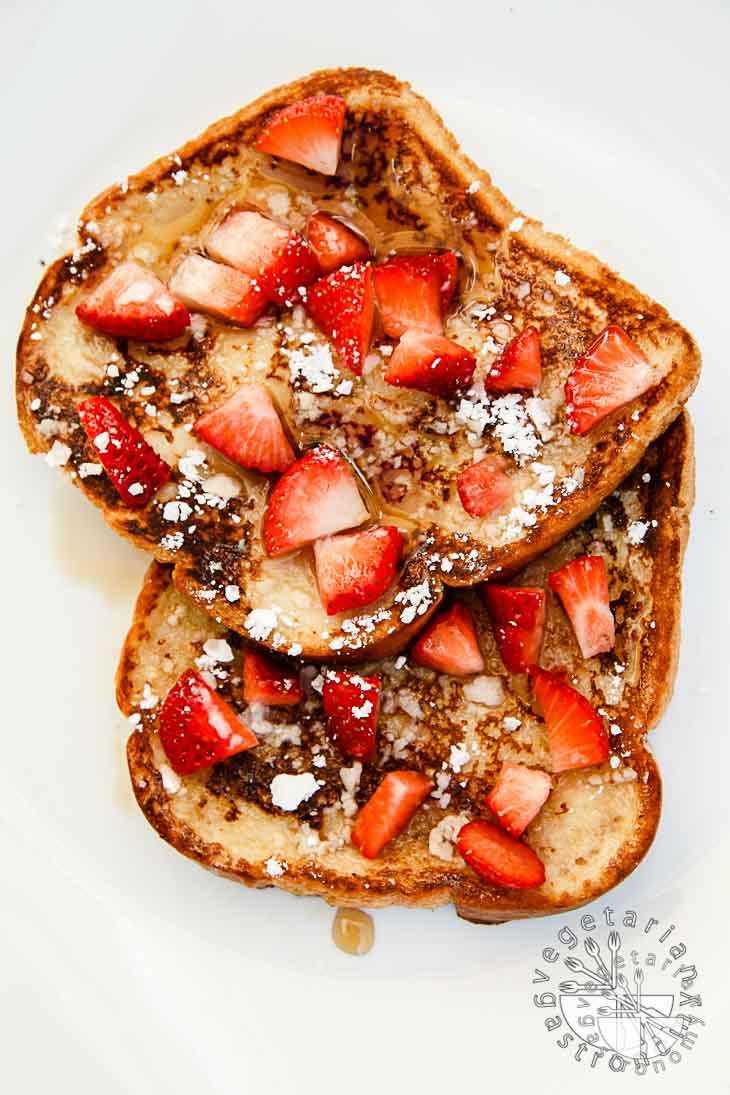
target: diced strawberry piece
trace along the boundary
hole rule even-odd
[[[537,666],[530,666],[529,673],[535,696],[542,710],[547,730],[548,740],[554,772],[560,772],[604,763],[609,757],[608,739],[600,718],[590,703],[576,690],[565,682],[559,674],[545,670]]]
[[[476,358],[470,351],[439,335],[417,330],[409,330],[402,336],[391,357],[383,377],[388,383],[446,396],[453,395],[468,387],[471,382],[476,366]]]
[[[542,369],[540,344],[538,330],[533,326],[529,326],[509,342],[486,376],[485,386],[488,391],[498,393],[510,392],[518,390],[534,390],[540,387]]]
[[[615,642],[615,629],[614,620],[610,606],[606,568],[604,560],[601,556],[582,556],[568,563],[549,575],[548,582],[550,587],[559,597],[570,620],[583,657],[589,658],[612,649]]]
[[[345,266],[320,279],[308,288],[304,302],[307,312],[320,329],[332,340],[345,365],[357,374],[361,373],[371,338],[374,314],[374,299],[372,269],[368,264],[357,263]]]
[[[320,269],[315,255],[301,236],[255,211],[235,210],[206,239],[206,250],[214,258],[236,268],[255,280],[267,298],[283,304],[290,304],[299,299],[298,289],[315,281],[320,275]]]
[[[458,272],[458,260],[453,251],[415,256],[395,256],[374,269],[375,290],[385,334],[398,339],[408,330],[417,329],[441,335],[443,328],[443,313],[449,304],[455,288]]]
[[[266,308],[268,300],[258,283],[243,272],[196,254],[190,254],[178,265],[169,282],[170,290],[192,310],[206,313],[244,327],[252,326]]]
[[[398,338],[411,328],[439,334],[443,333],[443,325],[438,274],[432,266],[423,269],[401,259],[395,258],[374,269],[374,282],[384,333],[391,337]]]
[[[291,706],[299,703],[303,697],[303,691],[297,674],[288,671],[276,660],[257,651],[247,650],[244,655],[243,668],[243,693],[246,704],[259,703],[271,706]]]
[[[144,507],[160,487],[169,479],[171,472],[169,465],[160,457],[137,429],[129,423],[106,397],[90,397],[78,405],[77,410],[82,427],[93,446],[95,453],[125,505],[135,508]]]
[[[610,324],[576,362],[565,384],[566,410],[567,420],[571,431],[582,436],[611,413],[645,392],[654,382],[653,370],[647,358],[620,326]]]
[[[155,341],[169,340],[180,336],[189,324],[190,318],[186,307],[180,303],[157,277],[135,262],[129,261],[122,264],[115,269],[83,299],[76,309],[76,314],[81,321],[108,335],[133,339]]]
[[[169,691],[161,710],[159,725],[160,739],[172,767],[180,775],[188,774],[226,759],[258,744],[257,738],[239,719],[233,710],[205,681],[196,671],[186,670]]]
[[[434,788],[433,782],[420,772],[401,770],[387,773],[377,789],[358,814],[351,836],[352,842],[366,858],[375,858],[390,840],[399,834],[406,826],[421,804]]]
[[[289,237],[289,230],[257,211],[236,209],[229,213],[224,219],[205,239],[205,249],[212,258],[242,271],[260,282],[277,256],[283,251]]]
[[[512,479],[504,473],[505,462],[500,456],[488,455],[481,460],[462,471],[457,478],[457,488],[464,509],[472,516],[484,516],[498,509],[513,494]]]
[[[354,474],[344,457],[332,446],[318,445],[293,464],[278,482],[271,493],[264,521],[263,536],[267,553],[272,557],[313,542],[333,533],[358,526],[370,516],[361,497]]]
[[[364,676],[344,670],[327,670],[322,694],[324,711],[327,717],[327,732],[346,755],[362,760],[370,760],[375,751],[377,726],[381,689],[380,679],[376,676]]]
[[[551,778],[542,770],[511,762],[504,762],[494,786],[486,799],[486,804],[496,817],[500,825],[514,837],[519,837],[537,815],[551,792]]]
[[[403,547],[403,536],[395,526],[380,526],[360,532],[325,538],[316,542],[314,548],[317,582],[321,598],[328,615],[367,605],[378,599],[393,583]]]
[[[256,139],[255,149],[302,165],[312,170],[328,175],[335,174],[339,159],[346,107],[345,101],[341,97],[324,95],[304,99],[275,113],[267,122]]]
[[[463,602],[456,602],[450,608],[436,616],[426,627],[419,637],[411,652],[411,659],[419,664],[453,676],[467,676],[484,670],[484,661],[479,646],[471,612]]]
[[[229,399],[197,420],[194,427],[196,433],[230,460],[244,467],[267,473],[275,471],[283,472],[294,463],[296,458],[268,390],[263,385],[247,384],[238,389]]]
[[[370,256],[370,250],[365,240],[339,221],[324,213],[318,212],[310,217],[307,226],[307,237],[310,245],[316,256],[322,273],[327,274],[345,265],[368,260]]]
[[[533,850],[525,843],[509,835],[497,826],[483,819],[476,819],[463,826],[457,837],[457,847],[465,862],[481,877],[490,883],[512,888],[532,888],[542,885],[545,879],[543,864]]]
[[[301,289],[312,284],[320,275],[320,269],[315,255],[301,236],[292,230],[289,235],[285,248],[271,268],[268,279],[264,278],[264,286],[280,304],[291,306],[302,301]]]
[[[537,588],[501,586],[490,583],[481,588],[492,623],[494,636],[501,658],[510,673],[522,673],[538,661],[543,639],[546,608],[546,595],[544,590]]]

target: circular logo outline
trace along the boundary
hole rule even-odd
[[[703,1008],[697,967],[690,959],[686,944],[679,940],[675,923],[664,928],[655,917],[641,918],[635,910],[627,909],[620,915],[608,904],[598,913],[582,913],[575,928],[564,922],[555,933],[555,944],[543,947],[540,964],[533,969],[533,1006],[548,1013],[542,1022],[549,1033],[557,1032],[556,1045],[593,1070],[603,1066],[615,1073],[661,1073],[680,1063],[696,1044],[700,1030],[708,1024],[698,1011]]]

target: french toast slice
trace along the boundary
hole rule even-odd
[[[616,635],[613,651],[584,660],[562,604],[549,592],[541,665],[567,671],[567,678],[596,708],[608,732],[610,759],[601,765],[551,775],[552,794],[526,832],[526,841],[544,864],[546,881],[536,888],[516,889],[484,883],[462,860],[452,844],[461,825],[484,812],[484,800],[504,760],[551,771],[544,723],[534,710],[524,674],[510,675],[502,664],[478,589],[451,594],[472,608],[485,666],[481,674],[458,680],[418,665],[408,656],[363,665],[361,672],[379,674],[382,684],[378,748],[373,760],[360,763],[344,757],[325,732],[315,667],[299,661],[305,699],[288,708],[243,707],[241,680],[242,639],[201,611],[174,586],[169,566],[150,566],[120,660],[117,678],[117,703],[133,723],[127,753],[134,795],[152,827],[178,851],[213,871],[253,887],[276,885],[296,894],[317,894],[334,904],[374,906],[394,904],[429,907],[453,902],[459,915],[477,922],[494,922],[553,913],[581,905],[609,889],[632,871],[652,843],[659,819],[662,782],[645,737],[662,715],[672,690],[678,654],[682,557],[688,532],[694,477],[692,432],[685,413],[648,450],[635,472],[580,526],[515,577],[516,585],[546,587],[548,574],[586,552],[605,559]],[[193,667],[216,674],[218,691],[257,735],[260,745],[222,763],[179,778],[172,769],[159,740],[159,712],[167,692],[182,672]],[[386,772],[406,768],[428,774],[436,788],[408,825],[375,859],[366,859],[349,843],[353,819]],[[320,781],[316,792],[292,811],[273,804],[271,781],[277,774],[309,771]]]
[[[116,530],[174,567],[174,581],[204,609],[252,641],[283,653],[300,650],[309,659],[342,662],[389,655],[401,649],[426,622],[450,586],[465,586],[521,568],[586,518],[636,464],[647,447],[674,419],[696,383],[701,359],[692,338],[664,310],[601,263],[518,212],[461,149],[431,106],[404,83],[378,71],[349,69],[318,72],[269,93],[89,203],[79,222],[79,246],[48,269],[27,312],[17,352],[17,412],[28,446],[70,475]],[[248,328],[195,312],[185,333],[162,343],[107,336],[79,321],[74,311],[120,263],[136,261],[166,284],[187,255],[201,260],[214,229],[236,209],[258,210],[285,228],[303,232],[312,214],[324,212],[357,231],[377,264],[394,252],[453,251],[460,259],[459,285],[444,321],[444,334],[477,357],[471,388],[450,398],[391,384],[384,379],[396,343],[378,328],[360,376],[350,371],[302,307],[268,310]],[[193,432],[195,422],[249,382],[266,386],[299,453],[321,441],[338,447],[358,470],[370,519],[399,527],[407,542],[395,584],[366,608],[327,615],[319,597],[310,547],[270,558],[261,538],[273,477],[239,467]],[[576,362],[607,324],[619,325],[648,360],[652,383],[646,390],[582,435],[571,432],[563,387]],[[78,403],[93,396],[107,396],[172,468],[169,479],[144,506],[131,507],[116,493],[79,421]],[[253,143],[275,111],[312,95],[341,96],[347,107],[338,173],[327,177],[256,151]],[[485,380],[511,339],[530,325],[539,331],[543,373],[538,391],[487,392]],[[485,455],[497,457],[511,481],[510,496],[487,515],[473,516],[464,508],[457,485],[459,474]]]

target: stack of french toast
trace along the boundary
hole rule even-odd
[[[661,779],[646,740],[672,693],[679,639],[681,568],[693,492],[692,434],[684,406],[698,379],[701,358],[691,337],[666,311],[603,265],[514,208],[458,146],[434,110],[407,85],[378,71],[350,69],[318,72],[268,94],[95,199],[81,215],[77,248],[48,269],[26,314],[17,356],[17,414],[29,448],[69,476],[116,530],[153,556],[116,674],[119,706],[129,720],[128,761],[133,793],[152,827],[182,854],[236,881],[322,896],[335,905],[435,905],[451,902],[468,920],[494,922],[570,909],[606,891],[635,868],[653,840],[660,813]]]

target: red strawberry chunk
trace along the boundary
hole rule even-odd
[[[364,676],[343,670],[327,670],[322,694],[324,711],[327,717],[327,733],[345,754],[360,760],[370,760],[375,752],[377,725],[381,691],[380,679],[376,676]]]
[[[325,538],[316,542],[314,548],[317,582],[322,601],[328,615],[367,605],[378,599],[394,582],[397,566],[403,547],[403,536],[395,526],[380,526],[360,532]]]
[[[170,290],[192,310],[206,313],[244,327],[251,326],[267,307],[267,298],[258,283],[243,272],[196,254],[190,254],[178,265],[169,282]]]
[[[492,624],[495,640],[505,667],[512,673],[522,673],[538,661],[543,639],[546,608],[546,595],[544,590],[536,588],[501,586],[489,583],[482,590]]]
[[[448,307],[455,288],[458,272],[458,260],[453,251],[416,256],[395,256],[374,269],[375,290],[385,334],[398,339],[409,329],[417,329],[441,335],[443,328],[443,313]]]
[[[485,382],[486,389],[491,392],[500,393],[522,390],[534,390],[540,387],[542,371],[540,342],[537,329],[533,326],[529,326],[508,343],[486,377]]]
[[[234,463],[263,472],[284,471],[294,463],[296,458],[268,390],[263,385],[247,384],[238,389],[229,399],[197,420],[193,428],[197,434]]]
[[[457,847],[465,862],[487,882],[511,888],[532,888],[542,885],[545,879],[543,864],[533,850],[525,843],[509,835],[492,823],[480,818],[466,824],[460,831],[457,838]]]
[[[547,730],[548,740],[554,772],[560,772],[604,763],[609,757],[608,739],[600,718],[590,703],[576,690],[565,682],[558,673],[548,671],[534,665],[528,670],[535,696],[542,710]]]
[[[576,362],[565,384],[566,414],[571,431],[580,435],[585,434],[612,412],[645,392],[655,381],[652,367],[643,353],[622,328],[616,325],[609,325]]]
[[[505,462],[500,456],[488,455],[481,460],[473,464],[460,473],[457,479],[457,488],[464,509],[472,516],[484,516],[493,512],[512,496],[512,479],[504,473]]]
[[[77,410],[81,424],[94,449],[95,455],[99,460],[124,503],[132,508],[140,508],[146,505],[159,488],[169,479],[171,472],[169,465],[161,459],[137,429],[129,423],[106,397],[91,397],[78,405]]]
[[[550,587],[559,597],[570,620],[583,657],[589,658],[612,649],[615,642],[615,629],[614,620],[610,606],[605,560],[599,556],[582,556],[568,563],[549,575],[548,582]]]
[[[161,710],[159,728],[160,739],[172,767],[179,775],[185,775],[226,759],[258,744],[257,738],[240,720],[232,709],[206,682],[196,671],[186,670],[168,693]]]
[[[160,341],[179,337],[189,324],[190,318],[186,307],[178,301],[157,277],[135,262],[130,261],[122,264],[115,269],[83,299],[76,309],[76,314],[81,321],[108,335],[141,340]]]
[[[332,446],[318,445],[293,464],[278,482],[271,493],[264,521],[263,536],[267,553],[272,557],[313,542],[333,533],[358,526],[368,519],[369,514],[362,500],[354,474],[344,457]]]
[[[472,614],[465,604],[457,601],[452,607],[436,616],[425,628],[411,651],[411,658],[418,664],[434,669],[439,672],[461,677],[481,672],[484,668],[484,661],[479,646]]]
[[[383,377],[388,383],[445,396],[453,395],[468,387],[471,382],[476,366],[476,359],[470,351],[439,335],[417,330],[409,330],[402,336],[391,357]]]
[[[328,175],[335,174],[339,159],[346,107],[345,101],[341,97],[324,95],[304,99],[275,113],[267,122],[260,133],[255,144],[256,149],[302,165],[312,170]]]
[[[388,773],[358,815],[351,836],[352,842],[366,858],[375,858],[389,842],[405,828],[421,804],[434,788],[433,782],[424,775],[414,771],[402,770]]]
[[[342,266],[369,260],[370,250],[366,241],[339,221],[324,213],[318,212],[310,217],[307,226],[307,237],[311,248],[315,253],[321,272],[325,274],[330,273]]]
[[[486,804],[495,816],[500,825],[514,837],[519,837],[537,815],[551,792],[551,778],[542,770],[511,762],[504,762],[495,785],[486,799]]]
[[[320,276],[320,269],[315,255],[301,236],[255,211],[235,210],[207,237],[206,250],[215,259],[239,270],[254,279],[268,298],[283,304],[291,304],[299,299],[298,289],[311,283]]]
[[[301,303],[303,298],[303,288],[313,283],[320,275],[321,271],[316,256],[304,239],[295,232],[291,231],[284,250],[271,269],[270,276],[272,296],[281,304],[292,306],[296,303]],[[265,278],[264,285],[268,283]]]
[[[275,659],[254,650],[247,650],[244,655],[243,668],[243,689],[244,699],[247,704],[259,703],[271,706],[290,706],[300,703],[303,697],[303,691],[297,674],[289,671]]]
[[[320,279],[308,288],[304,302],[308,314],[317,325],[333,342],[345,365],[357,374],[361,373],[371,338],[374,314],[374,301],[372,268],[363,262],[343,267]]]

